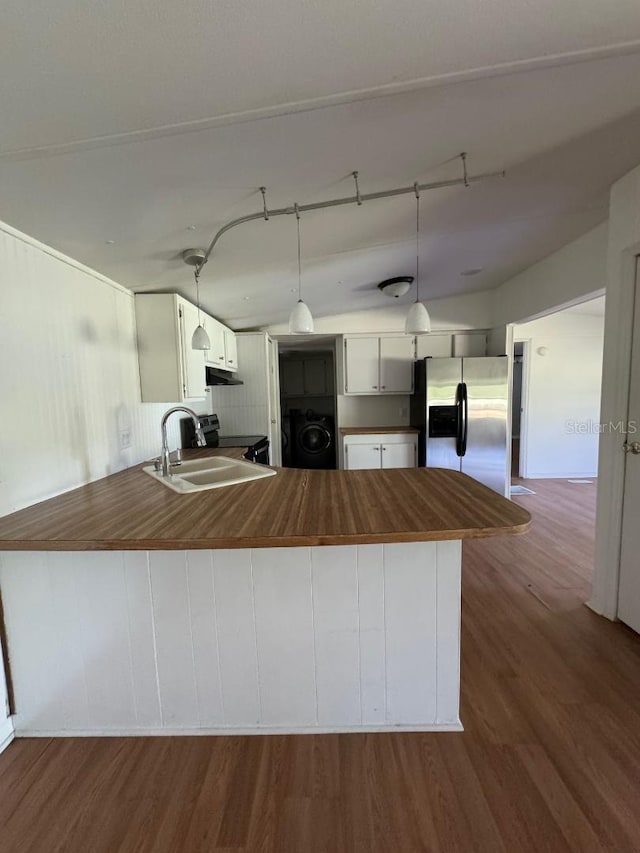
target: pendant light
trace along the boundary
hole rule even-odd
[[[418,183],[414,184],[416,199],[416,301],[411,307],[407,315],[405,323],[405,333],[412,335],[422,335],[431,332],[431,321],[427,310],[424,304],[419,300],[419,259],[420,249],[419,245],[420,227],[420,195]]]
[[[199,283],[199,272],[196,267],[194,274],[196,285],[198,316],[198,325],[193,334],[191,344],[192,349],[197,350],[209,350],[211,347],[210,339],[202,323],[200,306]]]
[[[298,300],[291,312],[289,319],[289,332],[292,334],[310,334],[314,332],[314,323],[312,315],[308,307],[301,297],[301,249],[300,226],[300,217],[297,203],[295,206],[295,210],[297,225],[298,278]]]

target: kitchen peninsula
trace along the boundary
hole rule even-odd
[[[18,735],[229,733],[460,729],[459,698],[461,540],[527,531],[530,514],[462,474],[438,469],[319,471],[280,468],[274,477],[189,495],[177,495],[142,472],[139,465],[0,519],[0,574]]]

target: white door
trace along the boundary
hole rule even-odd
[[[279,364],[278,342],[268,339],[269,356],[269,421],[270,463],[275,466],[282,466],[282,461],[281,406],[280,399]]]
[[[227,370],[234,371],[238,369],[237,350],[237,345],[235,333],[228,329],[224,329],[223,334],[224,338],[225,360],[225,366]]]
[[[379,469],[381,466],[381,446],[379,443],[373,444],[365,444],[361,443],[355,444],[345,443],[345,469],[351,470]]]
[[[380,338],[380,391],[388,393],[402,393],[411,394],[413,389],[414,338],[407,336],[398,337]]]
[[[375,337],[367,337],[365,338],[346,338],[345,343],[345,393],[351,393],[374,394],[379,392],[379,339]]]
[[[192,349],[191,344],[193,333],[198,325],[198,312],[196,307],[185,301],[181,301],[179,308],[183,394],[183,400],[203,399],[205,395],[205,366],[204,351]]]
[[[417,446],[415,442],[408,442],[404,443],[382,444],[382,468],[412,468],[416,466],[416,460]]]
[[[635,304],[629,404],[626,439],[627,445],[624,498],[618,612],[618,618],[636,631],[640,633],[640,525],[637,521],[640,517],[640,274],[640,266],[636,268]]]

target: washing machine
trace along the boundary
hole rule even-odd
[[[334,419],[330,416],[319,415],[310,410],[303,414],[291,415],[291,430],[290,437],[291,461],[292,467],[314,469],[336,469],[336,448]]]

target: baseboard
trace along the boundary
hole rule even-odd
[[[6,749],[8,745],[12,742],[15,736],[15,733],[12,719],[10,717],[5,719],[0,725],[0,753]]]
[[[16,738],[31,737],[142,737],[157,736],[161,737],[192,736],[278,735],[362,733],[421,732],[455,732],[464,730],[461,720],[448,723],[425,723],[390,725],[313,726],[282,726],[226,727],[144,728],[61,730],[18,729],[15,733]]]
[[[593,473],[527,473],[526,477],[522,477],[522,479],[560,479],[564,480],[571,479],[597,479],[597,472]]]

